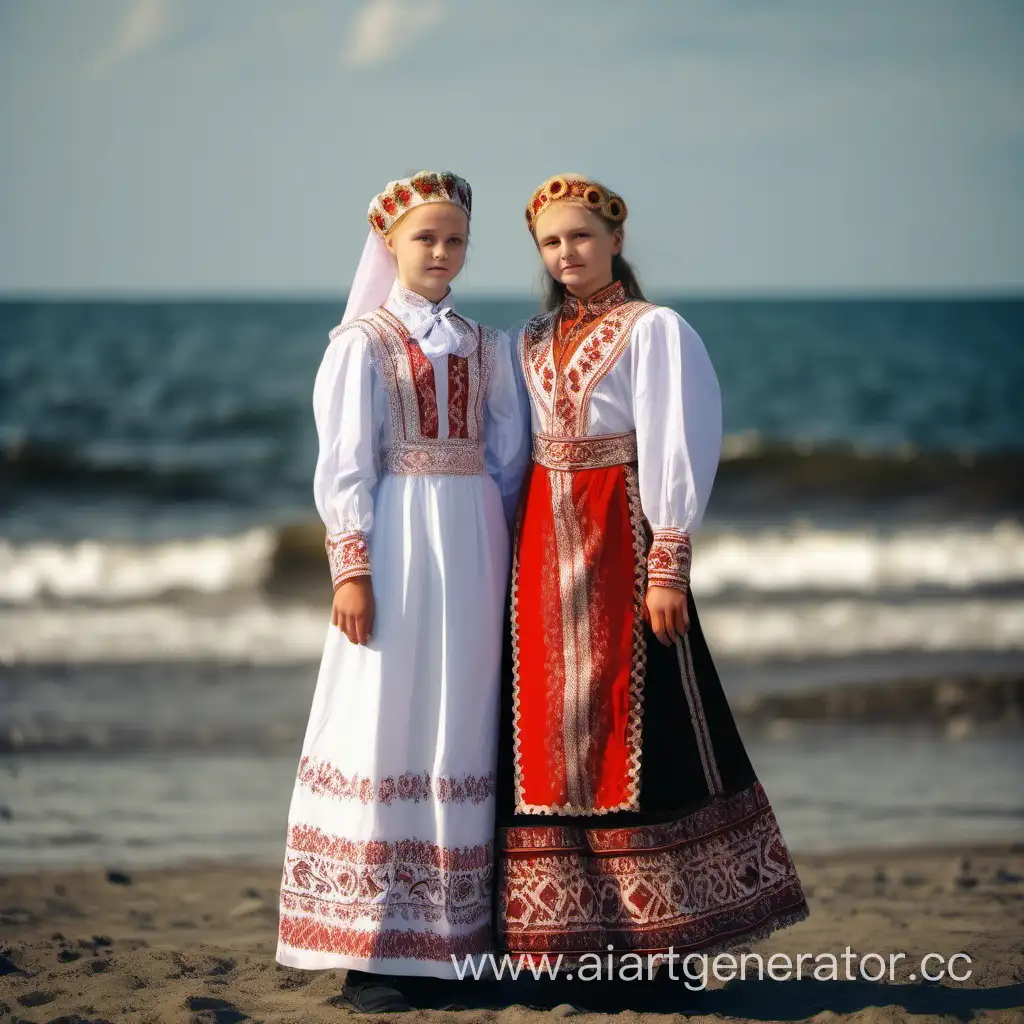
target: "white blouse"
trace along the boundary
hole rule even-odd
[[[650,307],[633,322],[621,353],[608,367],[607,361],[624,339],[614,339],[610,331],[602,342],[599,328],[577,347],[561,371],[562,378],[574,377],[574,388],[560,391],[555,379],[552,339],[558,318],[551,313],[530,342],[528,327],[518,335],[518,367],[525,377],[530,398],[533,434],[591,436],[636,433],[640,499],[643,512],[655,534],[655,548],[669,550],[676,568],[665,585],[684,584],[689,571],[689,536],[700,528],[717,472],[722,442],[722,405],[718,379],[701,337],[678,313],[666,307]],[[587,318],[616,307],[605,291],[587,301]],[[560,393],[579,407],[567,412],[557,404]],[[589,400],[572,398],[590,389]],[[569,312],[578,312],[571,299]]]
[[[592,404],[592,430],[602,429],[602,415],[608,424],[615,420],[608,399],[630,389],[629,411],[637,434],[639,487],[644,514],[655,530],[674,529],[691,535],[701,526],[717,472],[722,442],[722,405],[718,379],[703,342],[695,330],[677,312],[662,306],[643,316],[634,327],[628,351],[629,365],[619,370],[620,360],[606,379],[607,390],[599,386]]]
[[[316,506],[330,537],[359,532],[368,535],[372,529],[375,497],[382,474],[382,455],[396,440],[387,390],[374,359],[369,333],[354,321],[334,330],[315,380],[312,403],[320,447],[313,485]],[[509,337],[500,331],[484,330],[482,343],[495,345],[484,403],[484,468],[500,489],[508,520],[512,517],[529,450],[524,442],[526,413],[515,378]],[[457,313],[450,296],[436,304],[396,283],[384,307],[400,321],[413,339],[428,332],[437,335],[437,324],[443,319],[445,329],[454,326],[462,340],[453,354],[469,357],[479,344],[476,324]],[[433,371],[437,411],[437,440],[448,438],[449,375],[447,353],[428,359]]]

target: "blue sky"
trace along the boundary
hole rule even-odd
[[[631,207],[626,248],[651,292],[663,294],[791,294],[1022,290],[1024,274],[1024,4],[1016,0],[663,0],[155,0],[0,0],[0,293],[339,295],[345,292],[365,237],[367,202],[387,181],[423,167],[453,169],[473,182],[476,200],[471,261],[458,284],[463,293],[523,293],[536,288],[539,266],[521,211],[539,181],[566,169],[594,175],[622,193]]]

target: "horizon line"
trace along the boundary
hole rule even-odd
[[[1024,301],[1024,285],[986,288],[885,288],[867,289],[841,288],[831,289],[712,289],[672,292],[661,289],[647,289],[649,300],[702,302],[727,301],[741,302],[756,301],[804,302],[823,301]],[[29,290],[0,291],[0,303],[9,304],[27,302],[50,303],[104,303],[119,304],[170,303],[277,303],[316,304],[337,303],[344,306],[348,293],[258,290],[189,291],[185,290],[148,291],[144,290],[117,291],[93,289]],[[526,292],[481,291],[455,292],[460,301],[505,302],[543,302],[539,296]]]

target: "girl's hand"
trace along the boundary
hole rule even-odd
[[[650,586],[646,596],[646,617],[659,640],[664,646],[671,646],[688,631],[689,623],[687,604],[687,594],[683,591],[668,587]]]
[[[374,600],[370,576],[363,576],[346,581],[334,593],[331,622],[344,633],[353,644],[364,644],[370,640],[374,616]]]

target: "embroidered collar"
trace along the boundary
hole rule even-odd
[[[627,301],[624,287],[620,281],[614,282],[582,301],[567,292],[561,309],[561,314],[564,321],[577,321],[590,322]]]
[[[419,320],[424,316],[438,314],[449,308],[454,311],[455,307],[451,290],[438,303],[433,303],[427,298],[403,286],[396,277],[386,302],[388,309],[404,320],[403,314],[408,314],[413,320]]]

